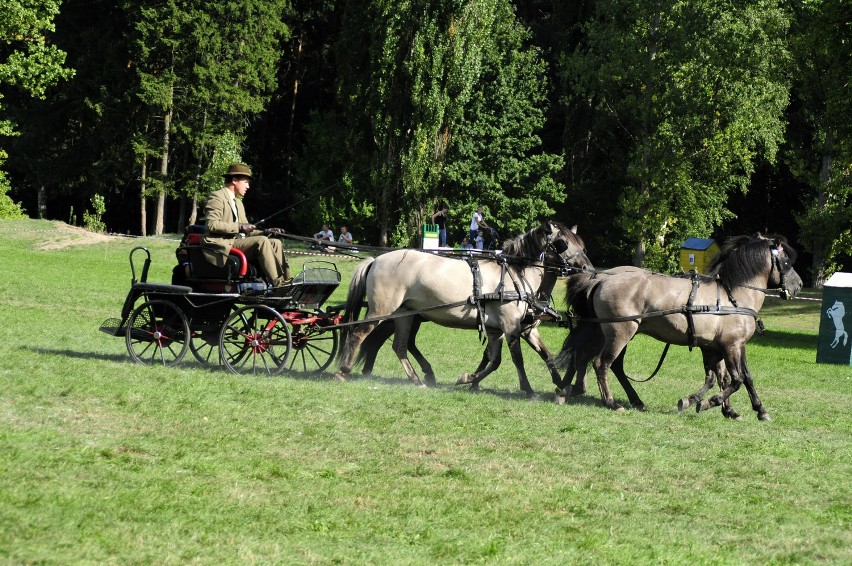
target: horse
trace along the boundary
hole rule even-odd
[[[598,324],[580,324],[567,335],[561,351],[554,361],[556,367],[566,370],[564,379],[557,386],[557,403],[564,403],[566,398],[580,396],[586,392],[585,377],[587,367],[598,355],[605,344],[603,332]],[[590,290],[579,278],[572,277],[567,281],[566,304],[576,317],[589,319],[595,317],[587,296]],[[624,369],[625,346],[612,363],[609,368],[616,377],[625,392],[632,407],[638,410],[645,410],[645,405],[631,384],[632,379],[626,373]],[[724,378],[724,362],[711,360],[708,350],[702,348],[704,359],[706,376],[714,375],[721,386]],[[705,389],[679,401],[678,410],[681,411],[700,400],[706,392]],[[722,404],[722,412],[725,417],[741,421],[740,416],[733,410],[729,401]],[[634,266],[621,266],[600,273],[603,275],[611,275],[637,270]],[[687,277],[691,274],[678,274],[673,277]],[[709,367],[712,361],[716,367]]]
[[[568,269],[594,269],[585,253],[582,239],[576,235],[576,227],[570,229],[556,222],[548,221],[527,233],[505,242],[501,255],[470,254],[462,259],[411,250],[397,250],[363,262],[356,268],[350,285],[341,335],[338,379],[345,381],[349,376],[362,343],[382,320],[392,320],[394,324],[393,348],[409,378],[415,385],[424,386],[407,357],[407,348],[415,316],[453,328],[480,329],[487,337],[487,363],[475,372],[463,374],[457,382],[476,385],[499,366],[503,339],[507,340],[519,377],[520,389],[528,395],[535,395],[525,372],[518,338],[526,334],[535,350],[547,363],[554,380],[562,380],[552,364],[552,357],[534,327],[537,321],[528,317],[531,306],[549,296],[558,276]],[[368,305],[365,322],[355,325],[365,297]]]
[[[657,274],[637,268],[622,268],[611,274],[578,274],[569,279],[569,300],[586,313],[593,313],[592,318],[580,323],[598,325],[601,335],[588,331],[592,345],[586,352],[595,350],[595,339],[600,347],[596,355],[595,368],[602,400],[606,406],[616,410],[624,410],[613,398],[607,383],[607,372],[635,334],[641,332],[666,343],[699,347],[702,351],[705,373],[705,388],[679,402],[680,411],[695,401],[697,412],[721,405],[724,411],[731,410],[727,399],[744,384],[759,420],[772,420],[758,398],[746,360],[745,345],[758,327],[758,314],[768,289],[780,289],[781,298],[795,298],[803,283],[793,267],[797,253],[780,237],[769,238],[760,235],[735,237],[728,240],[709,267],[710,275],[687,278]],[[708,400],[701,399],[714,382],[719,382],[722,391]]]

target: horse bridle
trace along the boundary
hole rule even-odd
[[[794,298],[787,287],[787,276],[784,270],[778,253],[784,249],[780,244],[770,243],[771,265],[770,274],[777,269],[780,278],[779,297],[785,300],[790,300]],[[768,293],[774,289],[766,288],[761,288],[742,284],[738,286],[769,294]]]
[[[779,245],[771,248],[770,252],[772,257],[772,269],[777,269],[779,273],[780,281],[779,297],[785,300],[789,300],[793,298],[787,287],[787,280],[786,271],[783,270],[779,252],[783,250],[783,246]]]
[[[570,266],[568,265],[569,261],[585,252],[581,250],[569,256],[562,256],[569,247],[567,243],[564,239],[555,239],[550,233],[547,237],[545,247],[541,254],[540,259],[545,267],[545,269],[555,270],[559,276],[567,276],[576,271],[583,271],[586,269]],[[547,264],[546,257],[546,251],[551,251],[555,253],[557,257],[561,260],[561,265],[555,267]]]

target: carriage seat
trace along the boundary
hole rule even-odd
[[[207,283],[221,283],[224,287],[238,281],[258,279],[256,268],[249,263],[244,253],[240,249],[231,248],[225,267],[219,267],[209,262],[204,256],[201,244],[205,229],[204,225],[191,225],[186,228],[184,237],[176,251],[178,263],[173,273],[173,283],[180,284],[201,280]]]

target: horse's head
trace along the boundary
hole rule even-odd
[[[796,253],[794,249],[786,243],[786,239],[779,237],[774,237],[769,245],[773,268],[768,285],[777,286],[780,290],[780,296],[787,301],[795,297],[802,288],[803,283],[799,275],[793,267],[796,259]]]
[[[577,225],[569,228],[559,223],[548,221],[542,224],[539,229],[543,237],[541,257],[546,266],[560,269],[563,275],[569,275],[578,271],[590,271],[594,269],[593,265],[586,255],[584,242],[577,234]]]
[[[778,236],[770,238],[759,235],[754,237],[748,236],[732,237],[725,242],[720,252],[712,262],[709,269],[712,275],[717,275],[722,282],[730,287],[755,285],[755,280],[765,281],[765,288],[779,289],[781,298],[790,299],[796,296],[802,286],[802,280],[793,267],[796,259],[796,252],[783,237]]]

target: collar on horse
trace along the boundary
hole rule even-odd
[[[473,284],[472,293],[468,299],[468,303],[474,305],[477,310],[477,324],[479,331],[480,340],[484,340],[484,314],[482,301],[519,302],[524,301],[534,310],[538,310],[558,320],[560,315],[550,307],[549,298],[557,279],[557,272],[546,270],[541,282],[537,291],[533,291],[531,286],[523,274],[509,269],[506,258],[499,256],[493,258],[501,268],[500,281],[495,291],[483,294],[481,271],[477,257],[471,254],[465,258],[471,270],[473,277]],[[507,273],[515,290],[505,290],[505,280]]]

